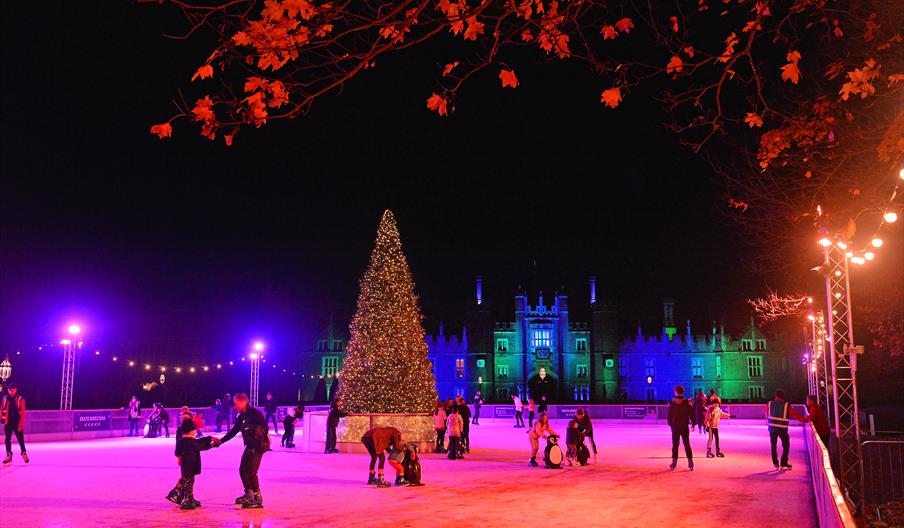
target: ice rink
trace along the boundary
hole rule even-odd
[[[508,422],[471,426],[472,452],[461,461],[451,461],[438,454],[422,455],[424,487],[380,489],[366,486],[368,457],[364,455],[329,455],[302,453],[278,447],[279,439],[273,436],[274,451],[264,457],[260,474],[265,510],[243,510],[231,503],[242,491],[237,469],[242,446],[240,437],[203,454],[203,473],[198,478],[194,493],[204,506],[195,511],[181,511],[163,498],[179,477],[171,439],[121,438],[72,442],[32,443],[27,447],[32,462],[25,466],[15,445],[13,465],[0,468],[0,520],[8,527],[79,526],[236,526],[249,527],[306,526],[413,526],[434,527],[509,526],[632,527],[815,526],[814,509],[802,428],[791,429],[791,471],[774,471],[770,460],[768,434],[762,425],[725,425],[720,430],[725,458],[705,459],[705,436],[691,433],[697,470],[690,472],[682,455],[677,471],[669,471],[670,439],[668,427],[642,424],[594,425],[600,456],[600,464],[560,470],[532,469],[527,466],[529,446],[525,429],[514,429]],[[566,421],[552,424],[562,434]]]

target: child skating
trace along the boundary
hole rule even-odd
[[[180,509],[191,510],[201,506],[200,502],[195,499],[193,492],[195,477],[201,473],[201,459],[200,452],[217,446],[212,437],[195,438],[194,433],[196,426],[190,414],[183,415],[183,421],[177,432],[177,437],[175,454],[179,463],[181,476],[175,487],[167,494],[166,499],[180,505]]]
[[[577,456],[577,449],[579,444],[583,442],[583,436],[580,430],[580,424],[578,419],[574,418],[569,423],[566,432],[566,445],[567,449],[566,454],[567,465],[573,467]]]
[[[720,399],[714,399],[712,403],[707,410],[705,421],[709,432],[707,444],[707,458],[719,457],[723,459],[724,455],[720,450],[719,431],[719,423],[722,418],[729,418],[734,417],[720,409]],[[712,447],[713,440],[715,438],[716,454],[713,456]]]

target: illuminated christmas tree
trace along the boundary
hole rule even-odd
[[[391,211],[386,210],[382,217],[368,267],[361,280],[356,313],[350,325],[350,338],[347,355],[341,375],[342,382],[338,395],[342,408],[352,413],[433,413],[437,400],[436,383],[427,354],[424,330],[421,323],[422,318],[410,271],[403,252],[395,220]]]

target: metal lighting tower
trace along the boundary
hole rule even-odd
[[[60,341],[63,346],[63,361],[61,391],[60,410],[71,410],[72,406],[75,368],[75,357],[78,349],[77,345],[74,341],[81,331],[79,325],[73,324],[68,327],[68,332],[71,337]]]
[[[250,394],[249,393],[250,405],[257,408],[259,399],[259,386],[260,364],[260,360],[264,346],[262,342],[255,342],[253,346],[254,351],[248,356],[250,357],[251,369]]]
[[[862,511],[863,490],[862,485],[862,459],[860,439],[858,396],[856,383],[857,355],[861,347],[854,347],[848,263],[845,242],[840,241],[824,245],[825,262],[822,270],[825,275],[828,314],[828,327],[834,419],[835,430],[839,447],[839,479],[843,489],[855,510]]]

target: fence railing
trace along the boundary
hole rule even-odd
[[[904,509],[899,505],[894,507],[891,503],[899,503],[904,502],[904,440],[867,440],[861,444],[863,460],[863,489],[865,506],[870,509],[875,509],[877,515],[881,521],[883,511]]]
[[[810,465],[810,470],[819,525],[822,528],[856,528],[857,526],[832,469],[830,456],[827,448],[822,442],[810,424],[804,430]]]

